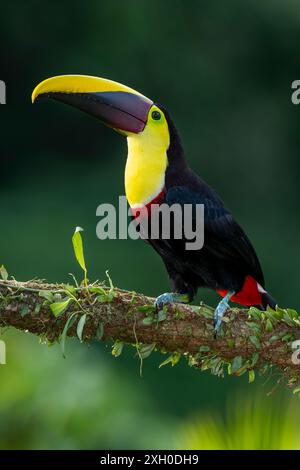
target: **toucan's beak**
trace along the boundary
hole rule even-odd
[[[97,118],[107,125],[123,132],[139,133],[143,130],[147,121],[149,111],[153,103],[151,100],[134,90],[128,87],[113,81],[97,77],[78,75],[64,75],[50,78],[40,83],[34,90],[32,96],[33,104],[37,98],[46,97],[61,101],[77,108]]]

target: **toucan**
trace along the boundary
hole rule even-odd
[[[214,290],[222,297],[215,310],[214,316],[215,334],[220,327],[223,315],[229,307],[229,300],[245,306],[255,306],[264,310],[268,305],[274,309],[277,303],[266,290],[262,268],[253,246],[244,231],[224,205],[218,194],[189,167],[181,140],[167,109],[131,88],[111,80],[91,76],[77,75],[61,75],[42,81],[33,91],[32,102],[44,97],[53,99],[75,107],[93,116],[105,124],[127,137],[128,151],[125,173],[125,190],[127,199],[133,213],[142,208],[150,208],[154,204],[190,204],[194,206],[201,203],[204,207],[204,246],[197,251],[185,249],[185,239],[148,239],[149,243],[162,258],[170,280],[171,292],[163,293],[156,298],[155,304],[159,310],[167,303],[176,302],[189,303],[194,299],[198,288],[206,287]]]

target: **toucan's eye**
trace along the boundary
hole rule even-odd
[[[152,119],[156,120],[160,120],[161,118],[161,113],[158,111],[153,111],[152,114]]]

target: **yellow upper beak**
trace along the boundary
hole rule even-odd
[[[32,104],[41,94],[54,93],[56,92],[61,93],[93,93],[106,92],[124,92],[134,94],[143,97],[142,94],[131,88],[117,82],[107,79],[92,76],[80,75],[62,75],[49,78],[43,81],[36,86],[32,94]]]
[[[61,101],[77,108],[95,117],[103,122],[107,125],[125,133],[131,132],[136,133],[143,131],[147,121],[149,111],[153,104],[153,101],[131,88],[116,82],[106,79],[91,76],[77,75],[63,75],[50,78],[40,83],[34,90],[32,94],[32,102],[34,103],[38,97],[46,97]]]

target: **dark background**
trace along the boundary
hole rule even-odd
[[[267,287],[281,305],[299,309],[299,188],[300,108],[291,103],[291,82],[300,78],[299,42],[300,32],[300,7],[297,1],[201,1],[165,0],[137,1],[41,2],[31,0],[6,2],[1,5],[0,32],[1,49],[0,78],[7,84],[7,104],[1,107],[0,263],[18,280],[37,278],[53,281],[70,281],[69,273],[81,276],[73,256],[71,238],[75,225],[84,227],[85,250],[90,280],[103,279],[107,268],[116,286],[156,296],[168,289],[167,277],[160,258],[141,241],[99,241],[96,237],[96,207],[103,202],[117,203],[119,194],[124,194],[125,139],[80,112],[51,101],[31,105],[30,94],[38,82],[53,75],[75,73],[101,76],[127,84],[167,107],[179,130],[191,166],[218,191],[251,238],[263,265]],[[94,448],[177,447],[181,427],[198,415],[213,412],[223,415],[228,403],[245,396],[265,396],[271,387],[260,381],[248,386],[246,377],[221,379],[190,369],[183,360],[174,368],[157,369],[162,357],[155,353],[144,365],[144,379],[139,378],[139,364],[129,347],[119,359],[111,358],[109,345],[92,344],[90,348],[69,341],[67,359],[63,360],[58,347],[48,348],[35,338],[17,332],[5,334],[8,350],[7,365],[0,368],[0,448]],[[265,403],[270,407],[280,396],[281,404],[298,410],[299,404],[280,386]],[[214,293],[202,291],[198,297],[214,305],[218,299]]]

